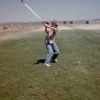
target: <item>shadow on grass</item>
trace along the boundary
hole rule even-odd
[[[33,64],[44,64],[46,59],[39,59]],[[53,59],[51,62],[52,63],[56,63]]]
[[[45,59],[39,59],[33,64],[43,64],[45,61]]]

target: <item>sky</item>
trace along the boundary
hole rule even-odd
[[[31,7],[35,10],[36,13],[40,15],[43,19],[52,20],[52,19],[59,20],[73,20],[90,19],[96,19],[100,18],[100,0],[26,0],[26,1],[30,6]],[[35,21],[39,21],[39,19],[37,18],[28,11],[20,1],[21,0],[0,0],[0,22],[26,22]]]

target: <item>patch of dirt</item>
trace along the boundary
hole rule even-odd
[[[30,23],[31,24],[6,24],[2,25],[1,23],[0,28],[0,41],[11,39],[21,38],[25,37],[30,36],[30,32],[32,34],[33,33],[34,35],[35,32],[39,32],[44,31],[44,29],[42,25],[34,25]],[[81,24],[77,25],[73,25],[75,24],[71,25],[60,25],[58,29],[59,30],[71,30],[75,29],[90,30],[100,30],[100,25],[98,24],[91,24],[93,25],[89,24],[87,25],[83,24],[79,25]]]
[[[34,88],[32,94],[30,95],[34,96],[40,100],[63,100],[64,99],[65,91],[61,88],[54,88],[56,89],[52,88]]]

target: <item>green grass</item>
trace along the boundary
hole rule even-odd
[[[38,59],[46,56],[46,50],[44,44],[43,46],[44,33],[38,33],[29,37],[20,39],[12,40],[8,40],[0,43],[0,100],[100,100],[100,33],[89,31],[76,30],[73,30],[69,31],[60,31],[57,37],[57,42],[59,46],[61,53],[59,57],[59,61],[57,64],[53,64],[52,67],[48,68],[46,67],[42,64],[35,64],[36,60]]]

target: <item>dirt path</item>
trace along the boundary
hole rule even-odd
[[[27,37],[31,37],[33,34],[37,34],[35,32],[31,32],[27,33],[28,32],[24,33],[26,32],[19,32],[17,33],[12,33],[6,34],[2,36],[0,36],[0,43],[2,41],[14,39],[18,39]]]
[[[26,31],[18,32],[10,32],[2,33],[4,32],[0,33],[0,42],[5,40],[14,39],[18,39],[27,37],[31,37],[34,33],[35,34],[39,32],[42,32],[44,30],[42,26],[40,29],[29,30],[25,32]],[[72,30],[72,28],[71,27],[61,26],[60,25],[59,30]]]
[[[18,39],[28,37],[30,37],[35,34],[42,31],[42,29],[38,29],[34,30],[31,30],[19,32],[12,32],[0,33],[0,42],[5,40],[14,39]]]
[[[21,38],[30,37],[34,34],[40,32],[44,30],[42,26],[41,28],[37,29],[31,29],[27,31],[27,30],[20,32],[10,32],[2,33],[4,32],[0,33],[0,42],[5,40],[12,39],[17,39]],[[90,30],[94,31],[92,30],[99,32],[100,34],[100,25],[98,24],[96,25],[79,25],[65,26],[66,25],[59,26],[59,30],[61,31],[62,30],[72,30],[75,29],[73,30],[78,29],[86,30]]]

